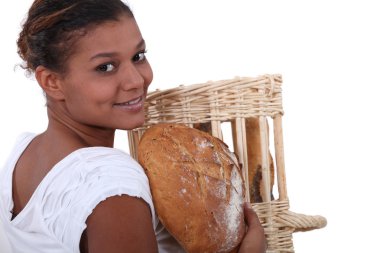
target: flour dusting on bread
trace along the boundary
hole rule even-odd
[[[154,203],[158,216],[165,227],[189,253],[196,253],[229,252],[238,246],[245,233],[245,226],[243,214],[243,204],[245,197],[245,189],[238,161],[236,157],[221,140],[199,130],[176,124],[159,124],[148,129],[143,136],[138,147],[138,155],[139,161],[144,168],[149,179]]]

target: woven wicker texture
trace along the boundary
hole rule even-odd
[[[286,187],[282,129],[282,118],[283,114],[282,101],[282,75],[264,75],[256,77],[238,77],[229,80],[213,81],[199,84],[180,86],[172,89],[150,92],[147,97],[146,106],[146,120],[144,126],[129,132],[129,140],[131,155],[136,158],[138,142],[145,129],[152,125],[159,123],[182,123],[192,127],[196,124],[203,123],[210,124],[211,128],[210,133],[218,138],[223,139],[221,124],[228,121],[235,126],[233,135],[234,141],[234,151],[238,156],[243,168],[243,174],[246,185],[246,190],[249,191],[248,179],[248,166],[247,147],[249,139],[247,143],[245,121],[249,118],[258,118],[260,123],[260,134],[263,166],[262,171],[262,179],[264,184],[263,203],[254,203],[248,198],[257,213],[264,228],[268,244],[267,252],[294,252],[292,233],[299,231],[306,231],[325,227],[327,223],[325,217],[300,214],[289,211],[289,204]],[[271,187],[269,165],[269,135],[273,138],[276,165],[275,170],[277,180],[276,185],[278,189],[278,198],[273,199],[271,195]],[[268,122],[273,123],[272,134],[268,130]]]
[[[147,100],[147,111],[146,126],[162,122],[179,123],[200,123],[214,121],[228,121],[235,118],[245,118],[254,117],[262,115],[274,117],[277,114],[282,114],[281,85],[281,76],[267,76],[260,78],[236,78],[232,80],[225,80],[187,86],[183,86],[163,91],[156,91],[149,94]]]

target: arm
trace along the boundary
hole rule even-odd
[[[108,198],[100,203],[94,210],[87,220],[87,228],[82,236],[81,245],[81,249],[87,249],[85,251],[91,253],[104,253],[135,252],[148,253],[158,252],[156,239],[152,223],[152,218],[148,204],[142,199],[125,195],[120,196],[115,196]]]
[[[248,226],[247,232],[240,246],[238,253],[265,253],[267,246],[263,227],[261,225],[257,215],[249,204],[245,202],[244,209],[244,214],[246,222]]]

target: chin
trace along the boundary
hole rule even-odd
[[[142,120],[136,120],[130,121],[121,128],[119,129],[126,130],[132,130],[136,128],[142,127],[143,126],[145,122],[145,118],[140,119]]]

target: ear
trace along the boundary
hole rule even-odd
[[[35,71],[35,76],[37,81],[46,94],[48,96],[56,100],[63,100],[65,99],[64,94],[62,87],[62,83],[59,74],[43,66],[38,66]]]

